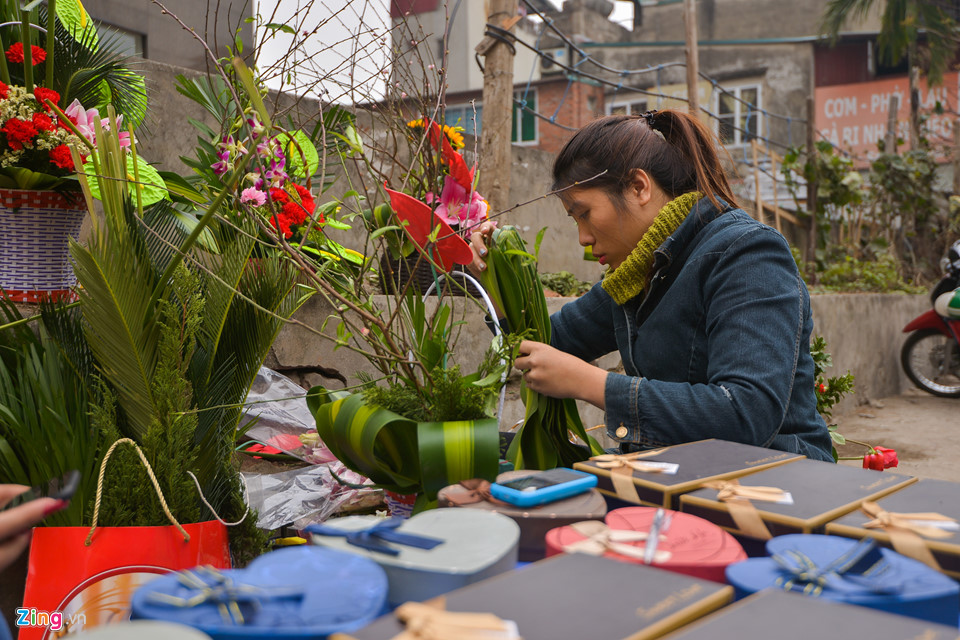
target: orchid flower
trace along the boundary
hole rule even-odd
[[[449,224],[455,224],[461,227],[470,226],[487,218],[488,203],[475,191],[471,191],[469,201],[467,202],[468,192],[456,179],[449,175],[444,178],[444,186],[439,199],[439,204],[435,211],[436,215]],[[426,197],[427,203],[432,203],[436,197],[429,192]]]
[[[97,109],[84,109],[79,100],[75,99],[63,112],[91,144],[96,145],[95,122],[99,120],[102,128],[109,128],[110,124],[109,118],[101,118]],[[120,147],[129,148],[131,144],[130,133],[121,130],[119,134]],[[118,129],[122,128],[123,115],[118,115],[116,119]]]

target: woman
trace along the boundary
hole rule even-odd
[[[523,341],[516,363],[530,388],[551,397],[583,399],[606,411],[606,431],[626,451],[717,438],[803,454],[814,459],[832,461],[829,432],[816,407],[814,365],[809,350],[812,322],[809,297],[785,238],[737,208],[717,154],[714,135],[698,120],[681,111],[667,110],[635,116],[608,116],[586,125],[562,149],[553,166],[554,189],[577,226],[581,245],[591,247],[594,256],[609,268],[603,281],[553,315],[551,345]],[[486,223],[470,238],[475,254],[473,269],[485,269],[483,258],[493,225]],[[588,363],[616,349],[621,353],[625,374],[611,373]]]

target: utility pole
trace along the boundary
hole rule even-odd
[[[686,36],[686,71],[688,104],[689,112],[696,117],[700,118],[699,99],[699,74],[698,37],[696,0],[684,0],[684,16]]]
[[[807,182],[807,207],[810,219],[809,224],[807,244],[804,259],[810,270],[809,284],[816,284],[815,252],[817,236],[817,201],[818,179],[817,165],[818,155],[816,147],[816,110],[814,98],[810,97],[807,101],[807,132],[806,149],[807,161],[812,168],[812,173]]]
[[[887,127],[884,145],[884,153],[891,154],[895,154],[897,146],[897,127],[899,107],[899,97],[895,94],[891,94],[889,98]]]
[[[478,190],[487,200],[493,213],[508,208],[512,166],[511,135],[513,104],[513,75],[514,53],[512,44],[503,41],[504,36],[500,33],[499,37],[486,36],[476,48],[477,53],[485,58],[484,73],[480,176]],[[517,14],[518,0],[489,0],[488,24],[497,26],[505,32],[509,31],[520,18]]]

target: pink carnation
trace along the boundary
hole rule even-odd
[[[241,203],[252,203],[256,206],[263,206],[266,202],[266,193],[254,187],[250,187],[243,190],[241,194]]]

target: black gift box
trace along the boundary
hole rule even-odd
[[[779,488],[790,493],[794,504],[785,504],[757,501],[752,502],[770,533],[774,536],[796,533],[820,533],[825,524],[855,510],[864,500],[873,500],[916,482],[916,478],[887,472],[882,472],[814,460],[804,459],[793,463],[770,469],[739,479],[740,484],[747,486],[763,486]],[[716,500],[718,490],[706,488],[681,496],[680,510],[706,519],[736,534],[742,534],[731,515],[727,503]]]
[[[446,611],[493,613],[502,619],[515,621],[524,640],[639,640],[657,638],[730,602],[732,595],[731,587],[646,566],[618,562],[607,558],[578,554],[563,554],[446,594],[444,598]],[[351,635],[333,635],[331,640],[389,640],[402,631],[404,626],[390,613]]]
[[[934,512],[954,519],[960,522],[960,484],[941,480],[922,479],[908,487],[877,500],[877,504],[886,511],[896,513]],[[873,518],[858,510],[826,524],[826,533],[854,538],[871,537],[887,547],[892,547],[889,535],[882,529],[867,529],[862,526]],[[956,532],[948,539],[932,539],[922,538],[945,574],[960,579],[960,532]]]
[[[676,474],[633,471],[633,480],[641,505],[678,509],[678,495],[698,489],[706,482],[735,478],[803,459],[802,455],[716,439],[710,439],[663,448],[663,453],[643,457],[638,461],[677,463],[679,467]],[[617,495],[611,479],[611,470],[600,467],[595,461],[587,461],[574,464],[574,468],[598,476],[598,488],[602,493],[635,503],[632,498]]]
[[[670,635],[667,640],[749,640],[763,638],[775,638],[779,640],[809,640],[813,638],[839,638],[879,640],[957,640],[960,636],[957,628],[937,624],[862,607],[821,600],[807,595],[791,593],[776,589],[767,589],[744,599]]]

